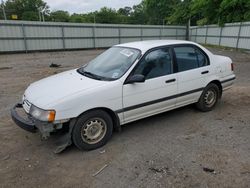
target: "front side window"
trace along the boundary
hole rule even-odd
[[[123,47],[112,47],[94,59],[85,66],[78,69],[79,73],[92,78],[102,80],[114,80],[120,78],[129,68],[139,56],[140,55],[140,51],[136,49],[127,48]]]
[[[182,46],[184,47],[175,47],[174,50],[176,57],[177,64],[178,68],[179,73],[180,72],[197,68],[208,65],[208,60],[206,56],[199,50],[195,48],[187,46],[188,47]]]
[[[149,79],[158,77],[170,74],[173,72],[172,59],[171,55],[168,48],[158,49],[151,52],[146,55],[135,69],[133,73],[134,74],[140,74],[145,76],[145,79]]]

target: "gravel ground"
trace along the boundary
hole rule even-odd
[[[232,58],[235,64],[236,82],[232,89],[224,93],[221,101],[213,111],[206,113],[202,113],[189,106],[141,120],[124,126],[121,133],[115,133],[109,143],[102,148],[88,152],[83,152],[72,146],[59,155],[53,153],[55,146],[56,137],[52,137],[46,141],[41,141],[39,135],[26,132],[15,125],[10,117],[9,110],[21,97],[25,89],[30,83],[47,76],[80,66],[99,54],[103,50],[95,50],[39,53],[0,55],[0,181],[0,187],[110,187],[215,187],[250,187],[250,65],[250,53],[211,48],[214,53],[228,56]],[[48,68],[51,63],[61,64],[62,68]],[[106,166],[99,174],[93,177],[95,172]]]

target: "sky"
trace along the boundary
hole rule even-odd
[[[94,11],[99,9],[105,6],[111,8],[117,9],[122,8],[126,6],[130,6],[131,7],[140,3],[142,1],[140,0],[44,0],[49,6],[51,11],[56,10],[63,10],[67,11],[71,13],[85,13]]]

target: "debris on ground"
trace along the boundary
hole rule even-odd
[[[210,168],[204,167],[203,166],[203,171],[211,173],[216,174],[215,170]]]
[[[60,64],[52,63],[51,63],[49,67],[54,68],[58,68],[62,66]]]
[[[12,67],[0,67],[0,70],[12,69]]]
[[[148,169],[156,173],[167,173],[169,169],[166,167],[159,168],[151,167]]]
[[[102,154],[105,153],[105,150],[102,150],[98,153]]]
[[[240,173],[242,174],[250,174],[250,171],[244,171],[242,172]]]
[[[10,158],[10,155],[7,155],[1,159],[4,161],[7,160]]]
[[[29,158],[25,158],[25,161],[29,161],[31,159]]]
[[[109,164],[105,164],[104,166],[95,173],[91,175],[94,177],[96,176],[104,170],[108,165]]]

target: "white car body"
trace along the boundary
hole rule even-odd
[[[84,67],[67,71],[59,74],[48,77],[33,83],[27,88],[23,96],[22,104],[17,103],[11,111],[11,116],[16,124],[27,131],[35,132],[38,128],[44,139],[48,137],[50,133],[67,127],[68,131],[65,135],[64,142],[59,148],[59,152],[72,143],[72,139],[79,149],[94,149],[103,145],[111,135],[113,128],[120,131],[121,125],[140,119],[190,104],[195,103],[203,110],[201,101],[206,100],[209,109],[213,107],[221,95],[223,91],[231,87],[235,78],[232,61],[230,58],[213,54],[205,48],[198,44],[189,41],[173,40],[154,40],[152,41],[142,41],[116,45],[111,50],[112,52],[110,56],[98,56],[99,60],[88,64]],[[107,113],[101,116],[113,127],[108,128],[105,122],[101,125],[99,120],[90,120],[91,124],[81,124],[80,119],[94,112]],[[92,71],[97,71],[96,67],[101,62],[103,74],[116,74],[116,79],[108,80],[95,78],[90,76],[95,74],[85,70],[92,66]],[[85,137],[93,140],[94,144],[87,145],[81,145]],[[116,64],[107,66],[106,62],[112,58],[114,63],[119,62],[120,69],[116,69]],[[19,115],[16,108],[21,108],[27,113],[25,118]],[[73,128],[83,126],[85,127],[83,133]],[[100,141],[95,146],[95,138],[100,138]],[[133,75],[137,79],[142,80],[132,80]],[[107,72],[105,67],[109,67]],[[83,72],[78,71],[83,68]],[[117,55],[116,59],[112,56]],[[91,136],[95,134],[100,136]],[[139,69],[139,73],[135,72]]]
[[[124,83],[129,74],[140,60],[139,58],[120,79],[113,81],[101,81],[86,77],[78,73],[76,69],[64,72],[41,80],[31,84],[25,92],[24,99],[42,109],[54,109],[56,112],[55,122],[64,121],[77,117],[81,114],[91,109],[104,108],[111,110],[118,115],[120,124],[124,124],[130,122],[156,114],[196,102],[198,101],[203,89],[211,82],[216,80],[221,82],[223,90],[228,89],[233,83],[235,76],[230,68],[232,62],[230,58],[213,54],[205,48],[193,42],[173,40],[158,40],[152,41],[135,42],[117,45],[118,46],[140,49],[142,56],[149,50],[155,47],[182,44],[190,44],[195,45],[202,49],[208,56],[210,60],[210,65],[182,72],[172,74],[148,80],[143,83],[125,84]],[[136,108],[136,105],[144,104],[150,101],[153,101],[173,96],[177,97],[157,102],[151,105],[147,105]],[[166,85],[165,81],[171,79],[175,79],[177,81]],[[204,71],[209,71],[209,74],[200,74]],[[198,92],[190,92],[195,90]],[[189,92],[191,94],[184,94]]]

